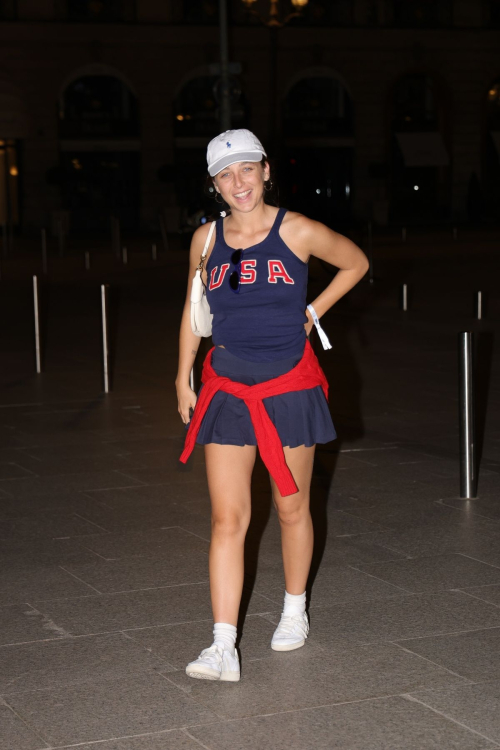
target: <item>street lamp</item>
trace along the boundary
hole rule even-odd
[[[285,17],[283,21],[280,21],[278,8],[279,0],[270,0],[271,6],[268,21],[264,20],[260,14],[251,7],[258,1],[256,0],[242,0],[243,4],[250,13],[255,16],[265,25],[269,27],[282,27],[292,19],[301,15],[303,8],[307,5],[309,0],[291,0],[292,4],[296,10]]]

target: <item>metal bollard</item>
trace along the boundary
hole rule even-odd
[[[477,485],[476,454],[474,374],[472,352],[473,334],[469,332],[460,332],[459,337],[459,420],[460,442],[460,498],[476,498]]]
[[[475,306],[476,312],[476,319],[478,320],[482,320],[483,316],[483,300],[482,293],[483,292],[479,291],[476,294]]]
[[[153,244],[152,247],[152,259],[153,261],[157,261],[157,248],[156,244]]]
[[[403,284],[401,288],[401,309],[406,312],[408,309],[408,288],[407,284]]]
[[[123,247],[122,250],[122,260],[123,264],[127,264],[128,262],[128,252],[126,247]]]
[[[90,253],[89,251],[85,251],[84,256],[84,260],[85,270],[90,270]]]
[[[40,335],[40,321],[39,306],[38,283],[38,279],[35,274],[33,277],[33,290],[34,312],[35,347],[36,371],[39,375],[41,372],[41,358]]]
[[[44,227],[41,231],[42,258],[42,266],[43,274],[47,275],[47,235],[46,230]]]
[[[104,392],[109,394],[109,365],[108,342],[108,332],[107,311],[108,285],[101,285],[101,301],[102,323],[103,356],[103,370]]]

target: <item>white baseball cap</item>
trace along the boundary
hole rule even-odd
[[[207,148],[207,154],[208,172],[212,177],[226,167],[232,164],[245,161],[252,162],[257,162],[267,155],[259,139],[250,131],[246,129],[238,129],[225,131],[210,141]]]

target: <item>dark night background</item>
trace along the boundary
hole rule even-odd
[[[242,682],[230,685],[188,679],[184,668],[213,638],[208,572],[211,514],[203,451],[199,445],[187,466],[178,464],[186,430],[179,417],[176,390],[179,324],[187,289],[189,238],[202,219],[218,211],[205,187],[207,141],[220,132],[219,7],[217,0],[0,0],[0,747],[4,750],[404,750],[500,750],[500,224],[500,0],[311,0],[282,27],[268,27],[272,0],[228,0],[232,126],[253,129],[267,149],[277,177],[280,205],[319,219],[356,242],[372,260],[367,276],[320,319],[334,348],[317,353],[330,385],[329,405],[339,439],[317,447],[310,493],[316,545],[307,591],[311,630],[306,646],[286,655],[271,651],[270,640],[281,613],[284,586],[278,522],[264,465],[258,458],[252,481],[252,518],[245,545],[245,580],[238,639],[242,666]],[[462,331],[472,334],[475,411],[473,493],[461,488],[457,338]],[[312,303],[332,279],[335,269],[310,257],[308,299]],[[210,341],[203,338],[194,369],[195,388]],[[279,0],[280,22],[294,11],[292,0]],[[407,310],[400,304],[407,284]]]
[[[301,14],[279,29],[267,28],[246,6],[269,19],[269,2],[228,1],[231,78],[232,126],[254,129],[267,148],[277,171],[281,203],[340,229],[371,221],[377,226],[497,223],[500,192],[500,134],[499,0],[310,0]],[[72,235],[109,233],[111,215],[129,232],[157,231],[160,214],[169,233],[187,226],[188,217],[211,206],[203,192],[206,142],[220,131],[218,93],[218,0],[37,0],[1,0],[0,5],[0,222],[12,224],[15,235],[28,236],[47,226],[56,232],[59,224]],[[278,7],[282,20],[294,9],[290,0],[282,0]]]

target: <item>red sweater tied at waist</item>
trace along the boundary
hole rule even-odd
[[[203,418],[215,393],[220,390],[243,400],[249,411],[260,454],[266,467],[274,480],[282,497],[296,493],[298,489],[286,461],[278,433],[263,404],[263,399],[294,391],[306,390],[321,386],[328,400],[328,383],[310,344],[307,339],[302,358],[294,368],[280,376],[254,385],[247,385],[216,374],[211,364],[212,353],[215,347],[208,352],[203,365],[202,378],[203,387],[198,398],[186,437],[184,449],[180,457],[181,463],[186,463],[194,447]]]

